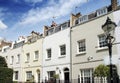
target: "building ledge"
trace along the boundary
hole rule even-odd
[[[57,58],[65,58],[66,56],[67,55],[62,55]]]
[[[98,52],[108,50],[108,47],[100,47],[102,48],[98,47],[96,51]]]
[[[85,55],[86,54],[86,50],[85,52],[80,52],[75,55],[77,56]]]
[[[34,59],[33,62],[37,62],[38,60],[39,59]]]
[[[44,60],[47,61],[51,60],[51,58],[47,58],[47,59]]]
[[[25,63],[29,63],[29,61],[25,61]]]

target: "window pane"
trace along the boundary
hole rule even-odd
[[[107,46],[106,38],[105,35],[99,35],[99,47],[103,47]]]
[[[81,71],[80,69],[81,75],[80,74],[81,81],[80,79],[81,83],[92,83],[93,81],[92,77],[93,69],[82,69]]]
[[[64,45],[60,46],[60,53],[61,55],[65,55],[66,53],[66,47],[67,46]]]
[[[28,63],[30,59],[30,54],[28,52],[26,55],[27,59],[26,60]]]
[[[47,58],[51,58],[51,49],[48,49],[47,52]]]
[[[52,28],[48,30],[48,35],[50,35],[54,33],[54,28]]]
[[[68,23],[65,23],[61,25],[62,29],[64,29],[68,27]]]
[[[48,79],[53,79],[54,74],[55,76],[55,71],[48,71]]]
[[[25,78],[30,79],[32,78],[32,71],[27,71],[26,74],[27,77]]]
[[[82,40],[78,42],[78,51],[81,52],[86,51],[85,40]]]
[[[10,63],[13,64],[14,62],[14,56],[11,56],[11,58]]]
[[[35,51],[35,59],[38,59],[39,57],[39,51]]]
[[[20,54],[18,54],[17,57],[17,63],[21,62],[20,61]]]

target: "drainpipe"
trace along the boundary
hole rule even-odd
[[[72,43],[71,40],[72,42],[71,38],[71,34],[72,30],[71,29],[73,27],[70,27],[70,78],[71,80],[70,79],[71,83],[72,83]]]
[[[42,83],[44,81],[43,76],[43,42],[45,37],[43,37],[42,40],[42,54],[41,59],[42,57],[41,64],[42,75],[39,76],[43,78],[41,79],[40,79]]]

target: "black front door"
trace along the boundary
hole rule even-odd
[[[38,73],[38,83],[40,83],[40,73]]]
[[[64,75],[64,77],[65,83],[69,83],[69,72],[65,72]]]

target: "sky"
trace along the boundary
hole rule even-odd
[[[70,15],[73,13],[74,14],[80,12],[81,12],[82,15],[88,14],[96,10],[105,6],[109,6],[111,2],[110,1],[112,0],[0,0],[0,39],[3,38],[10,41],[14,41],[18,39],[19,36],[26,36],[30,35],[31,31],[35,30],[34,31],[36,32],[43,33],[43,28],[46,24],[46,26],[50,26],[52,22],[53,21],[54,21],[58,24],[62,23],[70,19]],[[120,0],[117,1],[120,2]]]

